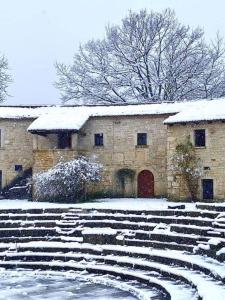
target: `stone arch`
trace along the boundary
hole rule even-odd
[[[121,196],[126,197],[133,197],[134,195],[134,183],[135,171],[131,169],[127,168],[123,168],[118,170],[117,169],[116,175],[118,183],[118,191]]]

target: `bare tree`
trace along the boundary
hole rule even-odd
[[[7,90],[9,83],[11,83],[12,80],[11,77],[8,72],[8,63],[7,59],[3,56],[0,56],[0,102],[2,102],[7,99],[6,98],[8,95]]]
[[[58,78],[56,85],[61,91],[63,103],[69,100],[82,101],[89,103],[111,103],[142,102],[181,101],[185,99],[220,97],[224,94],[225,88],[224,45],[222,40],[218,35],[214,42],[208,43],[204,40],[204,33],[200,28],[192,29],[179,23],[173,11],[167,9],[161,13],[143,11],[138,12],[130,12],[128,16],[122,20],[122,25],[107,26],[104,40],[92,40],[81,46],[78,52],[74,57],[73,63],[70,67],[62,63],[56,63]]]

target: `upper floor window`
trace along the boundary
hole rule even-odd
[[[23,166],[21,165],[15,165],[15,171],[18,172],[22,172],[23,170]]]
[[[3,145],[2,144],[2,129],[0,129],[0,149]]]
[[[72,145],[71,138],[71,133],[65,132],[61,132],[63,133],[58,133],[58,149],[70,149]]]
[[[103,146],[103,133],[98,133],[94,135],[94,138],[95,146]]]
[[[1,169],[0,171],[0,192],[2,190],[3,186],[3,173]]]
[[[195,130],[194,133],[194,138],[195,146],[198,147],[205,147],[206,143],[205,133],[205,129],[197,129],[199,130]]]
[[[147,133],[137,133],[137,145],[147,145]]]

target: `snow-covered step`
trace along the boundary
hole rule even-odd
[[[225,206],[224,204],[216,203],[197,203],[196,206],[197,209],[204,210],[212,211],[221,212],[225,212]]]
[[[178,216],[195,217],[202,217],[215,218],[218,214],[218,212],[211,210],[205,211],[207,210],[198,210],[178,209],[164,209],[144,210],[134,210],[114,209],[87,209],[86,211],[89,213],[95,213],[99,212],[107,214],[128,214],[143,215],[164,216],[174,216],[180,217]],[[70,209],[68,213],[72,213],[75,212],[74,209]]]
[[[193,252],[194,246],[192,245],[183,244],[175,242],[163,242],[155,240],[148,240],[138,239],[134,238],[134,239],[129,238],[125,238],[124,241],[124,245],[129,246],[148,247],[149,249],[149,247],[161,249],[168,249],[177,250],[188,251]]]
[[[173,265],[179,266],[199,271],[216,279],[225,282],[225,263],[220,263],[214,259],[209,258],[180,251],[168,250],[160,250],[143,248],[131,246],[126,247],[113,245],[103,245],[99,246],[97,245],[73,243],[51,242],[30,242],[28,243],[22,243],[17,245],[17,247],[13,244],[9,244],[10,251],[23,252],[40,252],[40,251],[44,253],[49,252],[70,254],[73,253],[78,253],[82,254],[84,253],[96,255],[100,255],[104,256],[111,255],[140,258],[144,258],[148,261],[156,261],[164,264]],[[6,249],[6,244],[0,244],[0,248]]]
[[[47,262],[33,262],[11,261],[0,262],[0,267],[11,268],[13,266],[17,268],[35,268],[39,269],[64,270],[85,270],[90,273],[103,274],[108,274],[117,277],[119,276],[122,280],[136,280],[151,287],[155,288],[164,293],[167,299],[178,300],[188,300],[192,299],[194,300],[199,298],[195,290],[188,285],[183,284],[179,284],[175,281],[167,279],[157,278],[151,275],[147,275],[140,270],[135,270],[117,266],[113,266],[105,264],[97,265],[92,263],[82,262],[61,262],[57,261]],[[209,299],[203,298],[205,300]]]
[[[202,226],[212,226],[212,222],[214,222],[215,218],[204,218],[201,216],[197,217],[175,216],[167,216],[141,215],[129,214],[115,213],[117,214],[111,213],[107,213],[109,214],[98,212],[91,212],[87,214],[81,213],[76,215],[70,214],[65,214],[63,218],[64,219],[70,221],[81,219],[86,220],[106,220],[104,219],[119,221],[141,222],[150,223],[155,223],[157,224],[161,222],[162,223],[169,224],[173,223],[174,224],[183,224],[188,225],[190,224]]]
[[[174,232],[180,233],[191,234],[199,235],[203,236],[220,237],[225,237],[225,229],[224,231],[221,227],[220,229],[211,227],[205,227],[193,225],[179,225],[171,224],[170,226],[170,230]]]
[[[7,220],[5,221],[0,221],[0,229],[15,228],[36,227],[43,228],[56,227],[56,221],[48,220]]]
[[[192,270],[188,270],[182,267],[170,266],[161,263],[148,261],[139,258],[123,257],[112,255],[100,256],[96,255],[84,254],[56,254],[39,252],[33,253],[26,253],[0,253],[0,259],[7,261],[16,260],[16,261],[20,260],[28,262],[33,261],[47,261],[51,262],[52,260],[70,262],[68,261],[85,262],[92,262],[96,265],[104,263],[104,264],[143,271],[145,275],[146,274],[150,274],[157,278],[162,280],[166,280],[167,278],[172,279],[178,282],[182,282],[189,285],[197,290],[202,288],[198,287],[203,285],[205,281],[207,281],[211,289],[216,289],[220,288],[225,296],[225,286],[221,283],[216,282],[215,280],[198,272]]]
[[[40,213],[35,214],[31,213],[7,213],[9,214],[4,213],[0,213],[0,219],[1,221],[6,220],[21,220],[21,221],[25,220],[29,221],[34,220],[34,221],[39,220],[59,220],[61,219],[63,214],[61,213],[44,213],[38,214]]]

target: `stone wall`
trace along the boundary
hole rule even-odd
[[[113,117],[91,118],[86,123],[78,136],[78,150],[79,154],[84,154],[90,156],[95,156],[104,166],[103,182],[104,190],[113,193],[114,195],[121,194],[125,196],[137,196],[137,177],[139,172],[143,170],[149,170],[153,173],[155,182],[155,196],[167,195],[166,157],[166,126],[163,125],[163,121],[167,116],[160,116],[127,116]],[[121,187],[116,176],[117,171],[123,168],[127,168],[135,171],[135,177],[132,183],[128,178],[125,184],[125,192]],[[146,132],[148,136],[147,146],[137,146],[137,133],[144,133]],[[103,133],[104,137],[104,146],[94,146],[94,133]]]
[[[32,166],[33,165],[32,142],[32,135],[26,131],[33,120],[23,119],[19,119],[14,120],[10,119],[0,119],[1,138],[0,157],[0,170],[2,170],[2,187],[7,185],[17,176],[18,172],[15,171],[15,165],[22,165],[24,170]]]
[[[77,151],[73,150],[65,149],[51,149],[49,150],[44,149],[40,150],[34,150],[33,153],[33,173],[36,174],[40,172],[45,171],[47,170],[61,161],[68,161],[73,159],[78,156],[77,155]]]
[[[205,169],[202,177],[199,183],[199,188],[198,195],[199,199],[202,199],[202,179],[213,179],[214,185],[214,199],[225,199],[225,157],[224,153],[225,145],[225,122],[204,122],[197,124],[183,124],[172,125],[168,126],[167,134],[168,134],[167,138],[168,174],[168,194],[170,198],[177,199],[185,199],[189,197],[187,189],[184,183],[180,178],[175,178],[171,170],[171,159],[175,151],[176,145],[182,142],[184,142],[186,137],[190,136],[192,142],[194,145],[194,129],[206,129],[206,146],[204,147],[195,148],[197,156],[201,159],[203,168]]]
[[[166,127],[162,124],[166,116],[160,116],[143,116],[90,118],[85,124],[78,134],[73,134],[72,138],[73,142],[73,150],[63,150],[53,149],[55,144],[54,137],[49,135],[45,137],[37,137],[34,135],[35,152],[34,150],[34,173],[47,169],[54,165],[59,161],[59,157],[62,156],[67,160],[71,159],[77,155],[86,155],[92,157],[96,157],[97,160],[103,164],[104,169],[102,185],[95,185],[94,192],[104,192],[110,195],[137,196],[137,177],[139,172],[143,170],[149,170],[153,173],[155,182],[155,196],[167,195],[166,157]],[[123,188],[116,175],[117,171],[123,168],[127,168],[135,171],[135,176],[132,182],[127,177]],[[148,136],[148,146],[137,146],[137,133],[144,133],[146,132]],[[94,146],[94,133],[103,133],[104,137],[104,146]]]

